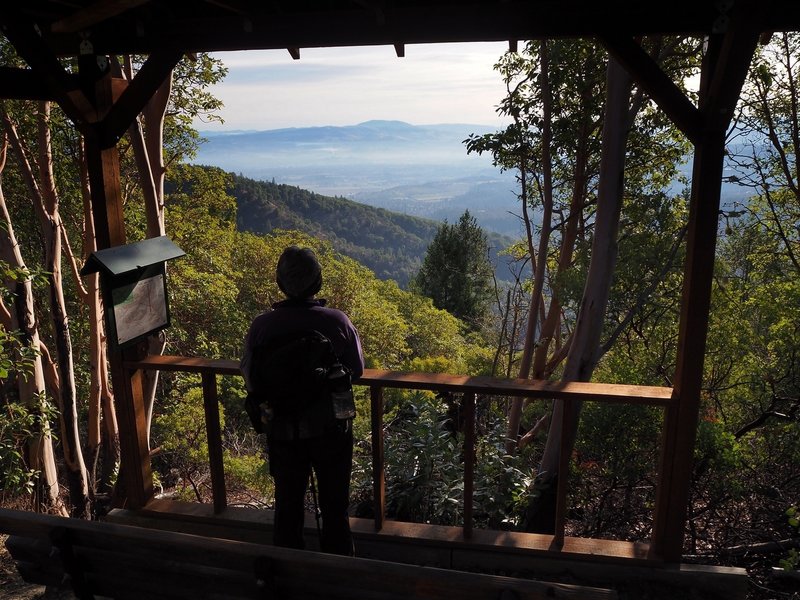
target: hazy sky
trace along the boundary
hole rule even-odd
[[[504,86],[493,66],[507,48],[507,43],[479,43],[406,45],[404,58],[397,57],[393,46],[342,48],[301,49],[300,60],[293,60],[287,50],[228,52],[214,54],[229,68],[227,77],[211,91],[226,104],[221,114],[226,121],[223,126],[195,123],[200,130],[270,129],[324,125],[350,125],[373,119],[401,120],[413,124],[463,123],[499,126],[507,122],[496,115],[495,108],[504,95]]]

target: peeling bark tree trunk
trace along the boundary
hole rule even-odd
[[[608,63],[606,115],[604,122],[598,202],[590,265],[576,325],[573,333],[562,381],[589,381],[599,358],[600,339],[617,256],[617,235],[623,195],[625,147],[631,122],[630,97],[632,82],[626,71],[613,59]],[[570,412],[571,419],[562,426],[564,407],[563,401],[556,401],[537,481],[540,493],[533,495],[526,519],[525,530],[546,533],[554,533],[556,495],[558,483],[557,476],[562,436],[567,436],[568,447],[572,448],[577,430],[580,405]]]
[[[45,243],[46,257],[45,269],[49,272],[49,292],[61,392],[60,397],[62,444],[69,485],[72,517],[90,518],[91,506],[88,483],[88,476],[82,451],[78,421],[77,398],[72,343],[63,289],[62,262],[62,232],[63,226],[59,210],[59,200],[55,185],[50,132],[50,102],[40,102],[38,118],[39,150],[39,167],[41,186],[39,198],[41,229]]]
[[[56,395],[60,416],[61,442],[70,495],[70,514],[75,517],[90,518],[91,508],[87,472],[80,441],[72,346],[63,288],[61,265],[62,237],[61,230],[63,226],[59,212],[53,171],[49,124],[50,102],[40,102],[37,116],[38,136],[38,161],[40,184],[36,179],[34,168],[27,151],[18,136],[14,124],[5,112],[1,117],[20,165],[21,173],[29,189],[33,205],[40,222],[40,229],[45,248],[44,268],[48,275],[50,308],[55,340],[59,381],[59,389]]]
[[[542,131],[542,188],[540,193],[543,207],[538,249],[534,249],[532,238],[532,226],[528,211],[527,179],[525,157],[521,157],[520,169],[522,186],[521,199],[529,252],[532,261],[533,273],[533,288],[527,322],[524,347],[518,374],[518,378],[528,378],[535,348],[535,342],[539,328],[540,316],[547,265],[547,250],[552,229],[553,198],[552,177],[551,138],[552,102],[548,76],[549,67],[547,41],[541,41],[540,45],[541,67],[538,80],[543,100]],[[524,399],[515,397],[512,401],[509,413],[506,446],[507,453],[513,453],[517,448],[522,411],[524,403]],[[518,128],[522,130],[519,119],[515,116]]]
[[[41,509],[66,516],[67,513],[60,500],[60,493],[50,425],[45,419],[37,419],[37,427],[27,445],[25,460],[28,466],[39,473],[34,500],[37,510]],[[10,329],[20,331],[25,344],[37,348],[41,346],[35,315],[31,279],[4,282],[13,291],[14,303],[10,310]],[[33,371],[26,377],[18,377],[17,382],[21,401],[32,411],[39,416],[44,415],[43,406],[46,397],[44,371],[41,355],[34,359]],[[11,222],[0,181],[0,214],[5,226],[0,229],[0,257],[11,266],[22,270],[26,269]],[[0,175],[5,165],[6,142],[4,136],[0,154]]]

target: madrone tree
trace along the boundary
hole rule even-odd
[[[519,197],[527,237],[525,241],[533,269],[527,328],[519,365],[519,377],[545,379],[558,375],[564,380],[589,381],[600,358],[661,285],[666,272],[675,267],[682,236],[678,221],[680,206],[668,192],[677,179],[677,168],[688,149],[687,143],[625,73],[600,47],[589,41],[542,41],[529,43],[522,54],[507,53],[497,65],[509,91],[497,110],[513,121],[504,131],[484,136],[472,136],[466,141],[469,152],[491,152],[497,167],[517,171],[520,188]],[[536,531],[552,531],[557,465],[562,434],[573,440],[579,419],[577,410],[561,432],[561,403],[556,402],[531,504],[527,528]],[[681,83],[693,66],[681,57],[695,54],[679,52],[686,40],[648,39],[643,47]],[[523,401],[513,402],[509,417],[507,450],[514,452],[520,440]],[[635,270],[618,270],[615,260],[623,245],[636,244],[640,258]],[[613,306],[613,321],[606,313]],[[629,210],[637,219],[625,217]]]

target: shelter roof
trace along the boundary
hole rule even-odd
[[[166,49],[189,52],[287,48],[295,57],[303,47],[376,45],[403,45],[417,43],[516,40],[600,35],[687,34],[706,34],[726,29],[730,10],[743,9],[748,12],[748,25],[764,32],[800,29],[800,3],[795,0],[678,0],[660,1],[636,0],[216,0],[26,0],[22,2],[3,2],[0,8],[0,25],[16,20],[35,21],[43,38],[58,56],[75,56],[81,52],[81,42],[90,41],[96,54],[146,53]]]

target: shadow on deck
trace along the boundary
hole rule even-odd
[[[525,533],[474,529],[469,539],[465,539],[462,528],[401,522],[385,520],[381,530],[376,532],[373,520],[350,518],[358,557],[469,573],[482,573],[585,587],[587,594],[575,596],[582,598],[600,597],[593,590],[608,589],[624,599],[717,599],[734,600],[746,598],[748,582],[745,569],[704,565],[666,563],[648,559],[649,544],[565,537],[563,546],[555,548],[553,536]],[[115,509],[105,518],[109,522],[261,544],[270,544],[272,537],[272,511],[230,506],[217,515],[209,505],[154,499],[146,509],[134,511]],[[319,549],[314,515],[308,514],[306,524],[306,543],[309,550]]]

